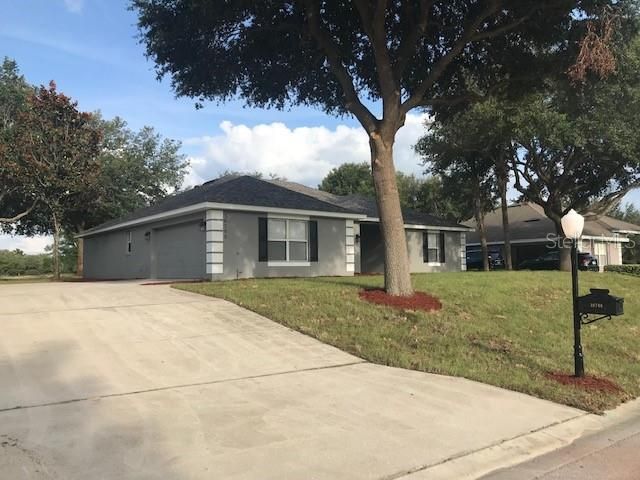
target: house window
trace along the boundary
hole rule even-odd
[[[608,265],[607,244],[604,242],[594,242],[594,255],[597,257],[599,266],[603,266]]]
[[[268,260],[271,262],[306,262],[309,258],[309,232],[308,221],[300,220],[273,218],[269,218],[268,223]]]
[[[430,231],[424,232],[423,243],[423,262],[431,264],[438,264],[445,263],[445,250],[444,252],[445,237],[444,232]]]
[[[132,252],[132,234],[130,230],[128,233],[127,231],[127,254],[131,254]]]

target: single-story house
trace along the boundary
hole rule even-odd
[[[152,206],[136,211],[125,217],[104,223],[79,235],[84,241],[84,277],[95,279],[132,279],[137,278],[176,279],[185,278],[214,280],[259,277],[304,276],[349,276],[358,273],[382,272],[384,268],[383,248],[376,204],[372,199],[354,195],[338,196],[291,182],[259,179],[251,176],[225,176],[169,197]],[[460,271],[465,269],[465,234],[471,228],[424,213],[406,210],[404,216],[412,272]]]
[[[527,202],[509,206],[508,211],[513,265],[516,267],[525,260],[536,258],[546,253],[555,247],[552,240],[556,234],[554,223],[546,216],[543,209],[539,205]],[[587,252],[597,257],[601,269],[608,265],[617,265],[622,264],[622,248],[630,242],[629,235],[640,234],[640,226],[631,224],[608,216],[597,216],[586,214],[583,234],[579,248],[580,252]],[[504,237],[501,208],[486,214],[485,223],[488,243],[492,250],[504,251]],[[475,231],[467,234],[467,250],[476,250],[480,249],[480,239],[479,232]],[[471,221],[465,223],[471,226]]]

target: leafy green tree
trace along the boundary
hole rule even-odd
[[[510,178],[524,200],[539,204],[554,223],[560,245],[564,245],[564,233],[561,226],[561,217],[571,209],[604,213],[616,205],[627,192],[640,186],[640,137],[636,134],[640,129],[640,39],[636,38],[629,45],[617,46],[617,73],[605,79],[592,78],[577,86],[565,75],[551,74],[544,78],[544,88],[521,98],[490,98],[454,113],[447,112],[434,122],[434,128],[445,130],[451,150],[459,149],[492,159],[497,184],[505,200],[506,183]],[[570,269],[569,248],[561,248],[561,269]]]
[[[469,219],[469,212],[464,197],[460,197],[450,183],[446,183],[440,175],[431,175],[423,180],[420,187],[416,204],[412,206],[412,208],[444,218],[458,222]]]
[[[636,208],[632,203],[628,203],[623,207],[617,206],[608,214],[613,217],[636,225],[640,225],[640,209]],[[631,235],[630,238],[631,242],[627,245],[623,245],[623,263],[628,264],[640,264],[640,235]]]
[[[11,150],[17,115],[25,110],[28,96],[32,90],[24,78],[20,73],[16,62],[5,57],[0,70],[0,225],[4,231],[10,230],[13,224],[30,213],[35,207],[37,203],[36,186],[33,181],[34,177],[28,175],[29,165],[14,157]]]
[[[437,177],[420,178],[412,174],[407,174],[397,171],[396,175],[401,206],[407,208],[458,221],[464,218],[454,198],[445,198],[441,180]],[[320,183],[319,189],[337,195],[347,195],[356,194],[373,198],[375,195],[371,170],[369,163],[346,163],[331,170]]]
[[[333,168],[323,179],[318,188],[324,191],[337,195],[346,195],[357,194],[369,197],[374,197],[375,193],[371,168],[368,163],[345,163],[337,167]]]
[[[470,148],[468,139],[473,136],[473,132],[468,131],[469,137],[462,134],[469,125],[465,123],[452,121],[447,123],[441,122],[432,123],[427,134],[419,140],[415,147],[417,153],[421,155],[428,172],[441,178],[444,197],[455,203],[460,212],[472,212],[479,233],[483,255],[484,269],[489,271],[487,238],[484,220],[487,213],[495,208],[497,192],[495,178],[495,164],[493,158],[484,152]]]
[[[0,276],[47,275],[51,273],[51,256],[48,254],[29,255],[18,249],[12,251],[6,250],[0,250]]]
[[[131,130],[125,121],[119,117],[109,120],[103,120],[98,112],[93,117],[93,126],[101,132],[102,136],[97,157],[98,177],[93,188],[85,190],[81,199],[71,208],[65,212],[63,223],[65,231],[75,234],[109,220],[120,217],[132,211],[154,203],[179,189],[182,185],[188,164],[180,151],[181,146],[180,142],[161,137],[152,127],[146,126],[138,131]],[[79,237],[76,241],[77,253],[77,274],[82,276],[83,241]]]
[[[314,105],[331,114],[351,114],[359,121],[369,137],[373,178],[383,234],[385,258],[385,288],[390,295],[409,295],[413,291],[393,157],[393,147],[397,131],[404,125],[407,115],[411,110],[460,101],[458,97],[470,96],[491,87],[489,72],[500,72],[505,80],[513,70],[532,78],[538,75],[531,59],[566,48],[566,32],[579,31],[584,18],[608,3],[619,5],[620,1],[584,0],[580,2],[549,0],[442,0],[356,0],[352,1],[288,0],[266,2],[187,0],[132,0],[139,17],[138,24],[148,54],[156,63],[159,76],[170,75],[177,94],[200,99],[228,100],[239,95],[250,105],[283,108],[288,105]],[[373,102],[382,108],[378,118],[369,106]]]
[[[558,238],[564,238],[560,220],[570,209],[605,213],[615,206],[627,192],[640,186],[640,137],[636,134],[640,129],[640,42],[637,38],[629,48],[622,52],[617,74],[604,81],[594,82],[577,89],[565,82],[552,82],[553,88],[544,94],[533,95],[520,104],[509,107],[512,124],[514,150],[510,160],[515,181],[515,187],[525,199],[543,206],[546,215],[555,223]],[[569,249],[561,248],[561,265],[564,270],[570,269]]]
[[[33,214],[23,217],[15,228],[18,233],[52,233],[54,238],[52,251],[54,279],[59,279],[61,271],[59,245],[67,212],[72,210],[98,188],[99,168],[97,157],[99,150],[100,132],[92,126],[91,114],[78,111],[76,103],[62,93],[57,92],[55,85],[52,81],[48,87],[40,87],[28,97],[26,109],[17,115],[11,142],[8,146],[9,155],[18,164],[24,166],[25,181],[33,183],[38,200],[38,205]]]

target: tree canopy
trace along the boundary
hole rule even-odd
[[[56,257],[63,249],[63,258],[67,263],[73,244],[73,235],[83,230],[150,204],[181,188],[188,164],[180,151],[180,142],[164,138],[151,127],[146,126],[138,131],[131,130],[121,118],[106,120],[98,113],[91,114],[78,111],[76,103],[56,89],[53,83],[48,87],[33,88],[20,74],[15,61],[6,58],[0,70],[0,225],[5,232],[27,235],[56,233],[58,242],[64,237],[64,243],[50,249]],[[82,253],[81,248],[77,256],[80,269]]]
[[[105,221],[122,216],[132,211],[149,205],[178,190],[182,185],[188,163],[180,152],[180,142],[164,138],[151,127],[146,126],[138,131],[131,130],[120,116],[110,120],[104,120],[98,112],[93,117],[93,124],[103,134],[98,155],[99,175],[97,185],[77,207],[68,211],[65,217],[65,227],[72,232],[77,233],[84,229],[93,227]]]
[[[548,55],[575,48],[584,22],[607,4],[623,10],[628,2],[617,0],[518,0],[356,0],[352,1],[288,0],[266,2],[187,0],[133,0],[133,8],[138,14],[138,24],[148,56],[156,62],[158,76],[170,75],[176,94],[204,100],[222,101],[239,96],[249,105],[280,108],[290,105],[313,105],[331,114],[352,114],[369,135],[373,179],[384,245],[385,287],[393,295],[410,295],[412,290],[406,240],[393,158],[393,146],[397,130],[403,126],[408,112],[416,108],[429,108],[439,104],[453,104],[474,98],[494,89],[496,76],[506,80],[506,87],[517,84],[515,77],[537,78],[536,68],[545,64]],[[371,102],[380,107],[380,116],[374,115]]]
[[[7,146],[8,156],[21,171],[25,182],[33,184],[38,206],[33,213],[20,219],[18,231],[24,230],[42,233],[53,233],[54,239],[53,255],[54,277],[60,278],[59,251],[58,247],[63,228],[66,214],[96,189],[99,173],[98,155],[100,138],[100,131],[93,127],[90,114],[77,110],[77,103],[57,90],[52,81],[48,87],[41,86],[28,96],[25,110],[18,113],[10,142]]]
[[[406,174],[402,172],[397,172],[396,177],[402,207],[424,212],[457,221],[467,219],[469,210],[464,208],[464,204],[459,202],[457,194],[452,191],[445,191],[442,180],[438,176],[418,177],[413,174]],[[323,179],[319,186],[320,190],[339,195],[345,195],[356,194],[373,198],[375,194],[373,184],[371,169],[368,163],[345,163],[331,170]]]
[[[467,164],[473,159],[484,159],[489,181],[500,178],[498,167],[508,167],[515,188],[524,200],[539,204],[556,226],[557,236],[564,237],[559,219],[571,209],[604,213],[616,205],[627,192],[640,186],[640,104],[640,39],[635,38],[629,45],[618,45],[616,73],[605,79],[592,78],[577,86],[567,75],[550,75],[544,78],[539,90],[516,99],[493,97],[456,112],[447,111],[438,117],[419,147],[431,169],[439,170],[452,164]],[[563,248],[563,267],[568,268],[568,256]]]
[[[32,89],[21,74],[15,61],[5,57],[0,70],[0,223],[3,230],[7,230],[9,225],[30,213],[35,207],[37,202],[36,187],[32,177],[28,175],[28,165],[18,159],[11,148],[16,129],[16,121],[19,114],[27,108],[27,99]]]

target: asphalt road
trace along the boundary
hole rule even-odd
[[[562,449],[547,454],[511,468],[492,473],[482,478],[482,480],[625,480],[640,480],[640,415],[608,429],[582,438]]]

